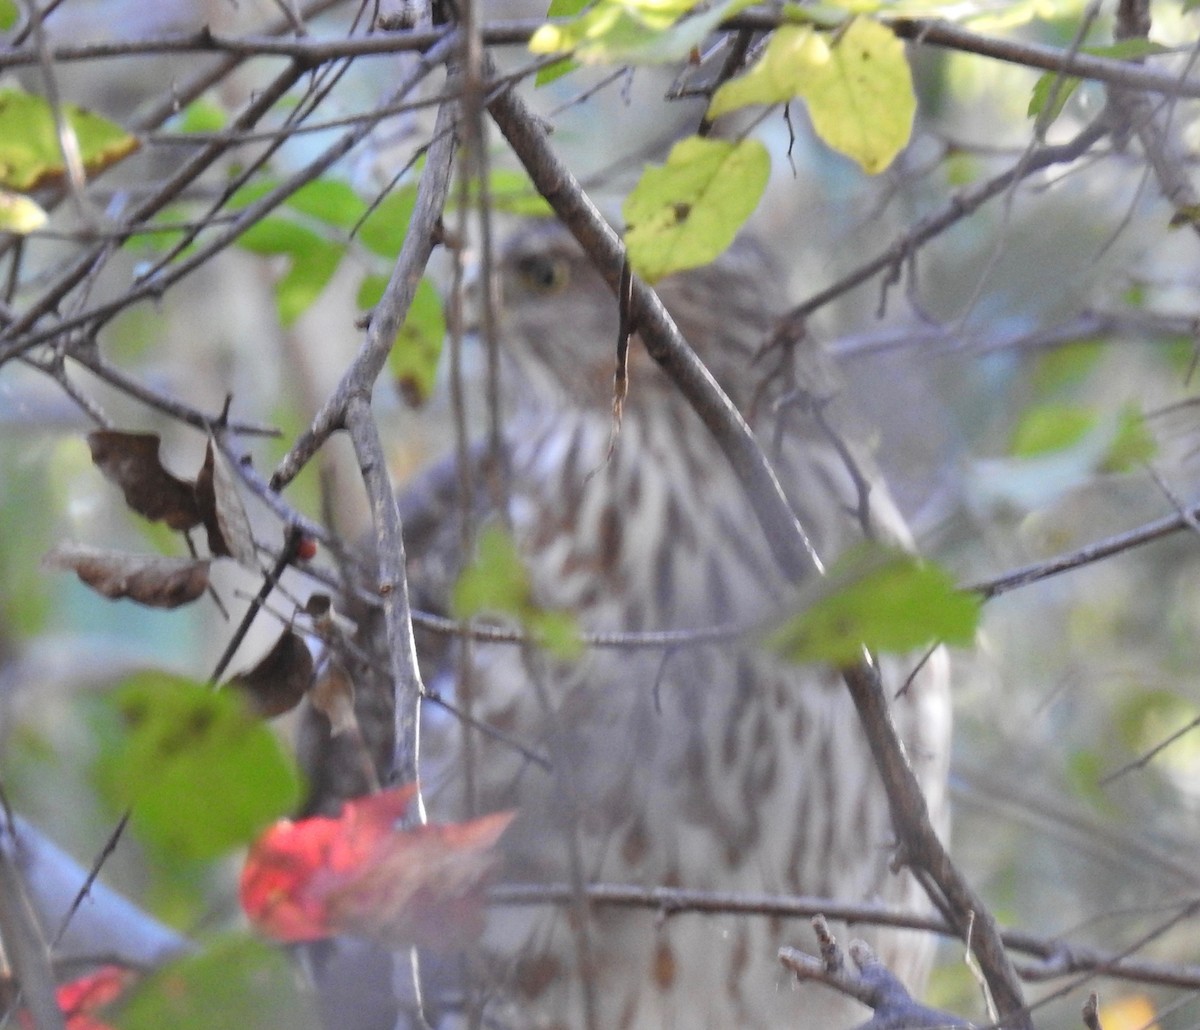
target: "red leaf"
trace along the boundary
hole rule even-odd
[[[250,920],[264,933],[283,941],[317,940],[337,932],[329,925],[324,895],[314,888],[313,880],[325,877],[347,877],[371,860],[415,795],[415,786],[411,784],[345,803],[339,817],[314,817],[298,821],[282,820],[269,827],[252,846],[241,876],[240,901]]]
[[[411,785],[348,802],[337,818],[320,817],[275,823],[252,847],[242,874],[240,898],[249,918],[263,932],[282,941],[314,940],[341,933],[374,938],[394,948],[417,946],[443,950],[460,949],[478,937],[483,928],[483,887],[494,860],[493,847],[515,813],[498,813],[460,824],[427,825],[398,830],[395,825],[416,792]]]
[[[64,1016],[67,1030],[112,1030],[111,1025],[95,1017],[97,1012],[115,1001],[136,976],[132,971],[115,965],[104,965],[94,972],[61,985],[56,989],[56,1000]],[[23,1009],[18,1012],[18,1021],[22,1028],[33,1028],[33,1018],[27,1010]]]
[[[426,825],[398,833],[380,855],[378,861],[365,867],[359,875],[327,894],[330,923],[349,934],[372,938],[395,948],[415,946],[442,952],[465,948],[479,938],[484,928],[484,901],[483,888],[497,856],[491,849],[513,818],[514,812],[499,812],[460,824]]]
[[[113,965],[105,965],[95,972],[64,984],[57,989],[56,996],[60,1008],[66,1018],[66,1030],[110,1030],[109,1024],[95,1018],[95,1013],[115,1001],[135,977],[132,971]]]

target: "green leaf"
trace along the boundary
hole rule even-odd
[[[1100,467],[1101,472],[1124,472],[1143,465],[1157,454],[1157,444],[1146,424],[1144,416],[1134,405],[1126,405],[1118,414],[1116,435]]]
[[[707,264],[727,248],[756,206],[769,179],[770,159],[762,144],[750,139],[737,143],[692,137],[675,144],[664,166],[649,166],[623,204],[629,257],[635,272],[651,283],[670,273]]]
[[[561,78],[575,70],[579,67],[579,63],[569,59],[562,59],[542,68],[535,76],[535,87],[542,87]]]
[[[1096,472],[1124,472],[1150,459],[1157,450],[1156,444],[1139,410],[1133,405],[1124,406],[1114,418],[1103,419],[1093,409],[1080,405],[1048,404],[1027,410],[1015,429],[1010,449],[1014,457],[1035,458],[1076,448],[1083,453],[1097,452],[1089,463]]]
[[[0,90],[0,184],[24,193],[60,180],[66,175],[51,105],[43,98],[14,89]],[[85,170],[92,174],[102,171],[138,149],[139,141],[115,123],[67,103],[62,107],[67,121],[75,133]]]
[[[8,232],[25,235],[43,227],[47,221],[47,213],[31,198],[0,188],[0,232]]]
[[[227,123],[227,113],[223,108],[211,101],[202,98],[193,102],[186,107],[179,121],[178,129],[185,133],[213,133],[221,131]]]
[[[968,646],[974,639],[982,603],[979,596],[958,590],[951,575],[933,563],[922,561],[909,554],[875,545],[858,549],[839,560],[815,589],[820,598],[767,635],[766,646],[791,662],[823,661],[845,666],[859,659],[863,645],[876,652],[909,652],[935,641]]]
[[[295,765],[268,727],[249,713],[237,695],[164,673],[148,672],[132,675],[106,699],[120,721],[121,731],[109,741],[99,760],[98,779],[116,806],[132,806],[132,823],[139,834],[156,848],[184,858],[211,858],[250,841],[265,825],[295,808],[300,796],[300,784]]]
[[[246,935],[229,935],[206,944],[204,950],[171,963],[138,985],[128,1000],[119,1004],[117,1022],[122,1030],[224,1030],[233,1026],[250,1030],[285,1027],[291,1030],[317,1030],[319,1022],[311,999],[298,990],[296,976],[286,955],[277,948]]]
[[[304,185],[290,196],[286,202],[287,206],[316,220],[348,231],[357,223],[366,210],[366,205],[349,184],[342,180],[331,178],[320,178]]]
[[[276,302],[281,324],[285,327],[291,326],[315,301],[332,278],[345,251],[337,245],[316,237],[320,242],[302,255],[293,254],[290,269],[275,285]]]
[[[774,32],[762,57],[747,73],[724,84],[714,96],[708,112],[710,119],[749,104],[774,104],[800,97],[806,101],[815,132],[826,144],[858,162],[871,175],[884,170],[909,141],[917,104],[903,44],[885,25],[857,16],[842,29],[829,34],[807,26],[783,26]]]
[[[1177,738],[1154,757],[1154,766],[1164,773],[1177,777],[1183,782],[1194,783],[1200,770],[1200,728],[1192,725],[1200,716],[1193,700],[1184,695],[1163,689],[1127,690],[1123,694],[1123,699],[1115,718],[1118,737],[1131,754],[1140,755],[1158,747],[1167,739],[1190,727],[1190,731]]]
[[[488,199],[492,209],[523,217],[547,218],[553,215],[553,208],[538,192],[524,172],[510,169],[494,169],[488,175]],[[481,203],[481,195],[478,179],[473,176],[468,185],[468,204],[473,208]],[[447,210],[457,210],[459,206],[457,198],[452,197],[447,204]]]
[[[285,327],[291,325],[317,298],[331,279],[345,252],[342,246],[287,218],[272,216],[263,219],[249,228],[238,240],[239,245],[254,253],[262,255],[283,255],[289,259],[289,268],[275,284],[276,305],[281,322]]]
[[[1095,368],[1105,352],[1106,343],[1096,340],[1082,340],[1051,349],[1039,356],[1035,362],[1031,382],[1040,396],[1048,396],[1068,387],[1082,383]]]
[[[457,618],[467,619],[484,614],[512,616],[555,656],[567,660],[577,659],[582,650],[577,627],[569,613],[548,611],[535,605],[528,575],[512,538],[502,528],[491,526],[484,530],[478,541],[476,560],[461,573],[452,593],[452,611]]]
[[[1051,404],[1032,408],[1025,412],[1015,429],[1010,444],[1009,451],[1014,457],[1029,458],[1067,449],[1079,443],[1094,429],[1098,422],[1098,417],[1095,411],[1084,406]]]
[[[8,31],[17,25],[19,21],[20,15],[19,7],[14,0],[0,0],[0,31]]]
[[[1080,84],[1081,79],[1056,72],[1047,72],[1038,78],[1034,86],[1027,109],[1028,117],[1039,117],[1043,127],[1047,127],[1057,119],[1068,100]],[[1168,48],[1145,39],[1126,39],[1110,45],[1081,47],[1081,52],[1089,55],[1128,60],[1168,52]],[[1053,99],[1053,106],[1048,106]]]
[[[565,661],[575,661],[582,656],[583,646],[576,621],[570,613],[559,611],[541,611],[530,613],[527,619],[527,625],[541,645],[554,656]]]
[[[462,572],[452,592],[452,610],[457,618],[466,619],[485,613],[520,616],[531,606],[531,585],[513,539],[503,529],[493,526],[483,530],[478,542],[476,560]]]
[[[356,306],[363,311],[368,311],[378,304],[383,294],[389,280],[387,276],[371,274],[364,277],[356,294]]]
[[[663,63],[683,59],[709,35],[721,21],[747,6],[754,0],[724,0],[691,17],[681,20],[683,16],[698,6],[699,0],[599,0],[571,22],[541,25],[530,40],[529,49],[536,54],[572,53],[582,63]]]
[[[541,87],[569,73],[578,67],[578,62],[564,59],[546,67],[539,71],[535,79],[535,87]],[[591,0],[551,0],[547,13],[547,18],[554,18],[571,17],[581,12]]]
[[[493,208],[507,213],[524,217],[549,217],[553,215],[553,210],[548,202],[536,190],[529,178],[524,172],[507,169],[496,169],[489,174],[489,193]],[[475,182],[471,193],[473,200],[476,191]]]
[[[346,251],[345,235],[363,215],[367,207],[347,183],[338,179],[324,178],[305,184],[283,203],[286,209],[263,219],[246,230],[238,240],[240,246],[256,254],[287,256],[288,269],[275,284],[277,308],[282,325],[290,326],[311,306],[331,280]],[[229,207],[235,211],[252,203],[279,185],[271,180],[261,180],[238,190],[230,200]]]
[[[1110,815],[1117,815],[1117,808],[1099,784],[1106,772],[1111,771],[1108,758],[1093,749],[1078,749],[1068,756],[1066,767],[1067,778],[1076,796],[1087,802],[1095,809]]]
[[[1067,102],[1080,84],[1080,79],[1055,72],[1044,74],[1035,82],[1027,108],[1027,116],[1032,117],[1040,117],[1044,126],[1048,127],[1058,118]]]
[[[30,556],[43,553],[53,539],[55,519],[29,518],[29,513],[59,510],[65,502],[63,492],[72,460],[82,450],[73,439],[65,446],[35,446],[11,432],[0,452],[0,524],[6,528],[0,535],[0,580],[5,586],[0,592],[0,625],[20,641],[45,632],[48,620],[62,615],[62,594],[57,592],[52,598],[50,585],[38,562],[30,560]]]
[[[409,313],[389,353],[388,367],[395,378],[397,387],[410,404],[418,406],[427,400],[433,389],[446,330],[441,299],[430,281],[423,278],[418,285]],[[368,275],[363,280],[357,293],[357,306],[364,310],[372,308],[381,298],[388,281],[386,276]]]
[[[433,390],[446,331],[441,298],[428,278],[422,278],[418,285],[406,319],[398,333],[388,356],[388,367],[401,394],[410,405],[418,407],[427,401]]]
[[[580,13],[588,6],[591,0],[551,0],[546,15],[547,19],[570,17]]]
[[[395,189],[380,201],[360,227],[356,238],[371,252],[384,258],[393,259],[398,255],[408,228],[416,198],[416,187],[411,185]]]

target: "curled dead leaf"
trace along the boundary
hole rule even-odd
[[[176,477],[162,466],[159,454],[161,439],[158,434],[129,432],[114,430],[98,430],[88,434],[87,438],[93,462],[105,477],[120,488],[129,507],[150,521],[162,521],[175,531],[186,531],[201,523],[201,512],[196,500],[193,483]]]
[[[235,476],[223,454],[210,437],[204,463],[197,478],[195,492],[201,520],[205,526],[210,551],[215,555],[232,557],[247,568],[255,568],[257,556],[248,516],[237,489]]]
[[[266,718],[283,714],[297,705],[312,684],[314,667],[311,652],[302,637],[289,628],[282,635],[265,657],[253,668],[232,678],[230,684],[247,698],[254,711]]]
[[[313,686],[310,696],[312,706],[326,716],[330,724],[332,736],[336,737],[348,733],[353,733],[359,729],[358,722],[354,709],[354,691],[352,682],[344,670],[332,663],[328,670]]]
[[[42,563],[44,567],[74,571],[83,582],[102,595],[111,599],[127,598],[149,607],[171,609],[197,600],[209,586],[209,560],[128,554],[72,543],[58,545],[45,555]]]

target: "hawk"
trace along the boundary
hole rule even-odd
[[[634,339],[628,355],[629,388],[618,428],[612,411],[618,304],[573,240],[557,223],[539,222],[517,230],[498,255],[501,346],[506,364],[504,513],[477,511],[508,526],[529,579],[532,605],[570,613],[583,631],[611,639],[569,661],[535,647],[475,641],[464,656],[444,638],[420,639],[428,684],[471,711],[470,725],[440,712],[426,727],[423,773],[430,809],[443,819],[515,806],[520,814],[503,841],[503,879],[514,882],[585,885],[600,882],[721,892],[804,895],[923,908],[913,879],[890,869],[893,836],[886,800],[847,692],[834,669],[786,664],[746,633],[676,634],[668,646],[634,646],[631,635],[751,625],[787,610],[796,590],[780,573],[736,476],[696,414]],[[450,992],[486,1026],[529,1028],[741,1028],[850,1026],[865,1013],[820,987],[795,988],[777,964],[777,949],[809,939],[806,923],[761,915],[670,914],[584,903],[580,894],[573,905],[494,909],[482,948],[468,959],[469,991]],[[837,373],[813,340],[783,341],[762,353],[776,322],[779,277],[755,245],[739,242],[713,265],[663,280],[658,293],[692,347],[753,427],[807,533],[826,560],[869,535],[911,548],[909,531],[857,440],[863,433],[836,399]],[[452,464],[432,473],[403,499],[411,588],[419,607],[448,610],[452,584],[471,556],[460,553],[458,471]],[[937,652],[893,704],[894,716],[938,827],[945,828],[949,721],[947,665]],[[859,930],[893,971],[919,989],[930,959],[929,943],[916,934]],[[885,684],[896,692],[915,663],[884,664]],[[455,1026],[462,1015],[430,994],[429,1007]]]

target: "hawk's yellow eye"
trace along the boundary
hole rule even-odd
[[[532,254],[519,258],[515,263],[515,271],[523,286],[532,292],[544,295],[554,294],[563,290],[570,282],[571,272],[568,260],[560,255],[546,254]]]

